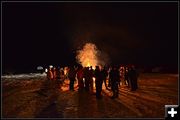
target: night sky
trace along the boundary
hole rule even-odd
[[[56,2],[52,3],[48,2],[2,2],[2,67],[3,71],[35,69],[39,65],[44,66],[49,64],[61,66],[75,64],[75,51],[82,48],[85,43],[90,42],[96,44],[98,49],[107,55],[111,64],[135,64],[143,66],[171,66],[175,67],[178,66],[178,2],[144,2],[132,2],[134,3],[116,2],[111,3],[99,2],[84,3],[74,2]]]

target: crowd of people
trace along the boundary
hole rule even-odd
[[[75,67],[69,67],[65,69],[61,68],[52,67],[47,70],[47,78],[50,80],[57,80],[61,82],[59,83],[63,83],[65,79],[69,79],[69,90],[75,91],[74,90],[74,84],[77,79],[78,85],[78,90],[81,91],[83,90],[88,91],[93,93],[94,87],[94,83],[95,81],[96,97],[98,98],[102,98],[101,91],[102,93],[102,86],[104,82],[105,87],[107,90],[111,90],[113,94],[112,93],[112,98],[117,98],[119,94],[119,88],[123,85],[127,86],[132,91],[136,91],[134,90],[138,89],[137,78],[138,80],[138,74],[135,68],[136,67],[132,65],[130,66],[119,66],[121,67],[116,66],[108,67],[104,67],[96,66],[96,68],[94,70],[91,65],[91,67],[81,67],[83,66]]]

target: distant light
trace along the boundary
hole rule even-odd
[[[42,66],[38,66],[37,69],[38,70],[43,70],[43,67]]]
[[[53,65],[49,65],[49,68],[53,68]]]
[[[47,67],[45,70],[46,74],[48,71]]]

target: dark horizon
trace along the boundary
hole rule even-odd
[[[35,70],[37,66],[58,65],[63,66],[76,64],[75,55],[75,51],[82,48],[85,43],[90,42],[94,43],[100,51],[107,54],[111,64],[133,64],[146,67],[159,66],[169,67],[178,71],[178,2],[131,2],[122,2],[112,3],[108,2],[80,3],[75,2],[71,3],[63,2],[21,2],[2,2],[2,67],[3,73],[8,71]]]

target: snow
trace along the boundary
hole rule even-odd
[[[102,99],[96,99],[95,92],[95,87],[94,89],[94,93],[90,93],[85,91],[78,91],[77,81],[75,84],[75,91],[69,91],[69,82],[68,78],[63,84],[64,85],[57,84],[57,81],[48,81],[45,74],[24,74],[11,76],[6,76],[2,77],[2,114],[4,118],[164,118],[165,109],[164,105],[174,105],[178,104],[178,74],[140,74],[138,82],[139,87],[137,91],[131,91],[127,86],[123,85],[119,88],[119,97],[115,99],[111,99],[112,91],[105,89],[104,83],[103,86]]]
[[[3,78],[12,78],[10,79],[14,78],[16,79],[23,78],[21,79],[31,78],[44,77],[46,76],[46,73],[41,73],[43,74],[39,73],[30,73],[28,74],[24,74],[10,75],[4,75],[0,77]]]

